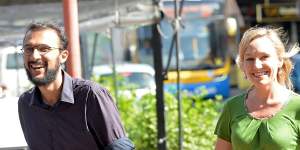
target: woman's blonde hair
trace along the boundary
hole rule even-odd
[[[290,74],[293,68],[292,62],[291,62],[290,58],[299,52],[299,47],[297,43],[292,46],[288,52],[286,51],[287,41],[286,35],[282,28],[275,28],[270,26],[267,26],[263,27],[253,27],[247,30],[244,34],[240,42],[239,47],[239,53],[237,57],[236,61],[239,67],[243,70],[243,63],[245,51],[253,40],[258,38],[261,37],[266,37],[270,39],[274,45],[275,48],[277,53],[278,57],[283,60],[283,64],[281,68],[278,69],[277,78],[278,82],[283,85],[284,85],[289,89],[293,89],[293,86],[290,78]]]

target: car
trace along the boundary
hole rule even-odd
[[[154,75],[155,73],[154,69],[150,65],[144,64],[132,64],[126,63],[128,64],[117,64],[116,66],[117,80],[118,84],[118,88],[123,94],[127,94],[132,90],[135,94],[138,99],[139,99],[143,96],[148,93],[154,93],[156,88],[155,83]],[[93,75],[100,78],[100,83],[104,83],[113,78],[113,72],[112,65],[100,65],[98,66],[93,67]]]
[[[26,72],[24,68],[23,61],[23,56],[21,50],[21,46],[17,46],[10,44],[6,42],[0,42],[0,84],[4,84],[7,88],[7,94],[13,96],[19,96],[19,95],[33,86],[27,77]]]
[[[19,120],[18,111],[18,97],[12,96],[4,96],[6,95],[0,97],[0,116],[1,120],[0,127],[0,150],[27,150],[27,146],[21,127]]]

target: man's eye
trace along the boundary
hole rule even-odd
[[[25,46],[24,51],[31,52],[33,51],[33,47],[26,47]]]
[[[40,46],[39,51],[44,52],[46,52],[51,48],[47,47],[41,47]]]

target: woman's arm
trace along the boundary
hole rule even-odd
[[[227,141],[220,138],[218,138],[216,143],[215,150],[231,150],[232,148],[231,143]]]

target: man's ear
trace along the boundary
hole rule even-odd
[[[61,50],[60,58],[60,62],[61,64],[65,63],[67,59],[69,54],[68,50],[63,50],[62,52]]]

